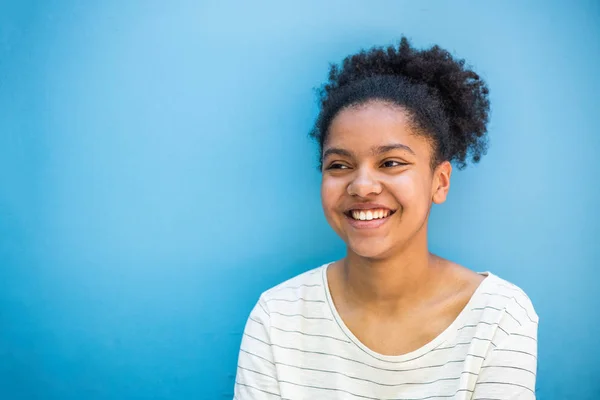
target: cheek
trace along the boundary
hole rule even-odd
[[[420,208],[420,206],[428,207],[427,202],[431,200],[429,192],[429,185],[421,179],[415,174],[404,174],[394,179],[393,184],[394,195],[403,208]]]
[[[341,180],[337,179],[332,179],[329,177],[323,177],[321,184],[321,200],[323,208],[327,216],[334,212],[335,209],[339,202],[340,198],[344,196],[345,190],[345,184]]]

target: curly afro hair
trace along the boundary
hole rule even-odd
[[[436,45],[426,50],[416,50],[403,36],[398,47],[377,47],[346,57],[340,66],[331,64],[328,81],[320,90],[320,112],[311,135],[319,144],[319,165],[321,169],[323,148],[331,121],[343,109],[376,100],[386,101],[401,107],[406,111],[416,132],[428,138],[433,145],[432,167],[443,161],[449,161],[457,165],[460,170],[466,167],[468,156],[476,164],[487,151],[487,126],[489,110],[488,89],[477,73],[464,66],[466,61],[454,59],[449,52]]]

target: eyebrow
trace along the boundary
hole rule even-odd
[[[374,155],[378,155],[394,150],[403,150],[408,152],[413,155],[416,155],[414,151],[408,146],[403,144],[397,143],[395,144],[386,145],[384,146],[380,146],[376,147],[371,150]]]
[[[330,155],[339,155],[351,158],[353,157],[353,155],[350,151],[339,148],[328,148],[323,154],[322,158],[324,159]]]
[[[380,155],[393,150],[403,150],[408,152],[413,155],[417,155],[409,146],[398,143],[393,144],[374,147],[370,150],[373,155]],[[323,154],[323,158],[324,160],[327,156],[335,154],[352,158],[354,156],[353,153],[347,150],[339,148],[328,148]]]

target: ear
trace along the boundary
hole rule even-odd
[[[438,165],[435,169],[433,173],[432,190],[432,199],[433,203],[438,204],[444,203],[447,197],[450,186],[450,181],[452,170],[452,166],[450,162],[444,161]]]

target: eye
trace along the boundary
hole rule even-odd
[[[333,162],[325,169],[328,170],[339,170],[348,169],[350,168],[346,165],[338,162]]]
[[[387,160],[382,163],[382,167],[386,168],[390,168],[395,167],[409,165],[406,163],[394,160]]]

